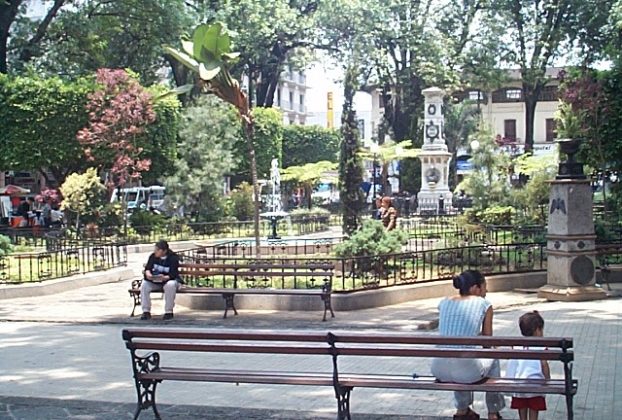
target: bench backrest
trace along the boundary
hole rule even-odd
[[[156,351],[160,350],[179,351],[202,352],[249,353],[327,355],[331,354],[331,347],[328,342],[327,333],[311,333],[307,332],[289,333],[270,331],[257,332],[249,331],[174,329],[144,328],[130,328],[123,330],[122,335],[128,349],[133,350],[147,350]]]
[[[206,352],[307,354],[329,354],[335,356],[386,356],[409,357],[475,358],[557,360],[566,363],[573,361],[572,338],[508,337],[445,337],[429,335],[349,333],[314,332],[304,331],[282,332],[267,330],[250,331],[137,328],[123,329],[123,337],[129,350],[168,350]],[[478,347],[444,347],[447,346],[470,346]],[[525,345],[531,348],[524,351]]]
[[[384,356],[409,357],[464,358],[524,359],[543,360],[555,360],[568,362],[573,360],[573,354],[571,350],[573,343],[571,338],[510,337],[453,337],[401,334],[374,334],[336,333],[330,336],[331,341],[337,349],[337,353],[342,356]],[[529,351],[523,348],[529,346]]]

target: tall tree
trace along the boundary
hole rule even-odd
[[[608,14],[611,7],[611,0],[493,0],[491,11],[500,20],[507,23],[507,33],[503,39],[510,39],[504,57],[507,62],[520,67],[523,99],[525,107],[525,151],[533,149],[535,112],[538,101],[544,87],[550,79],[545,72],[564,53],[568,54],[573,48],[585,51],[588,45],[588,37],[583,36],[587,33],[594,35],[600,32],[599,26],[603,19],[600,14]],[[593,58],[594,54],[585,58]]]
[[[249,83],[248,90],[253,104],[260,107],[272,107],[281,74],[289,64],[299,68],[305,66],[305,51],[314,46],[312,35],[317,31],[315,15],[321,0],[271,0],[267,1],[249,0],[214,0],[209,2],[193,1],[195,10],[202,20],[224,22],[228,28],[236,33],[236,50],[240,52],[240,57],[232,72],[239,77],[243,75],[248,78]]]
[[[28,62],[33,56],[33,51],[39,46],[45,35],[51,23],[57,15],[60,9],[66,4],[71,2],[71,0],[55,0],[41,21],[37,22],[31,22],[25,15],[28,6],[28,2],[23,0],[3,0],[0,4],[0,73],[8,73],[9,68],[8,63],[9,41],[14,24],[21,20],[31,23],[31,30],[26,37],[20,39],[19,46],[19,50],[16,54],[22,62]]]
[[[129,68],[138,73],[142,83],[149,84],[161,78],[158,74],[166,63],[160,45],[176,42],[183,31],[191,22],[185,10],[183,0],[89,0],[77,3],[74,7],[61,11],[38,46],[29,50],[33,58],[33,63],[40,72],[70,75],[91,73],[102,67],[113,68]],[[21,59],[15,65],[21,65],[25,61]]]
[[[353,234],[361,225],[361,215],[365,204],[363,191],[361,187],[363,181],[362,172],[362,162],[358,152],[361,147],[355,110],[353,106],[353,98],[358,87],[357,82],[358,69],[352,65],[346,71],[344,83],[344,99],[341,130],[343,138],[341,146],[339,171],[340,199],[342,206],[342,224],[343,232],[348,236]]]
[[[341,129],[342,139],[339,159],[339,177],[340,199],[342,206],[342,222],[343,232],[347,235],[353,234],[361,225],[361,217],[365,205],[364,194],[362,189],[363,175],[362,161],[359,152],[361,148],[360,136],[355,111],[353,107],[354,95],[369,78],[370,58],[373,52],[373,44],[370,38],[371,33],[368,29],[368,25],[377,15],[373,2],[366,0],[337,0],[330,2],[324,2],[320,11],[320,19],[323,23],[322,37],[331,48],[333,58],[337,59],[341,68],[344,72],[344,100],[341,121]]]

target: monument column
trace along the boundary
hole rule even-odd
[[[444,139],[444,108],[443,103],[444,91],[436,87],[432,87],[422,91],[425,99],[424,108],[424,142],[419,157],[421,161],[421,187],[417,196],[419,213],[424,212],[445,213],[452,208],[452,194],[448,186],[449,164],[451,157]]]
[[[579,149],[579,140],[559,140],[560,150],[568,155],[568,160],[559,164],[559,172],[555,180],[551,182],[550,198],[548,210],[547,261],[547,284],[538,290],[538,296],[549,300],[568,301],[579,301],[605,298],[606,294],[601,288],[595,287],[595,236],[592,208],[592,192],[590,182],[583,173],[582,164],[574,161],[574,155]]]

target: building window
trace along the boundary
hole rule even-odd
[[[519,89],[507,89],[506,92],[506,98],[509,99],[513,99],[517,100],[521,99],[521,90]]]
[[[281,107],[281,88],[278,88],[277,91],[277,106]]]
[[[505,139],[513,141],[516,141],[516,122],[515,118],[510,120],[504,120],[504,135]]]
[[[469,100],[475,101],[479,101],[483,100],[483,96],[481,91],[470,91],[469,90],[468,95]]]
[[[357,126],[359,133],[359,138],[361,139],[365,139],[365,120],[363,119],[358,119],[357,122]]]
[[[551,118],[552,119],[546,119],[546,141],[548,142],[552,142],[557,137],[556,134],[556,122],[555,120]]]
[[[305,112],[304,101],[304,96],[305,95],[301,94],[299,96],[299,110],[302,114],[303,113]]]
[[[287,109],[293,109],[294,107],[294,96],[293,92],[290,91],[289,94],[289,108]]]
[[[559,100],[558,86],[545,86],[540,93],[539,96],[538,100],[541,101],[553,101],[555,102]]]

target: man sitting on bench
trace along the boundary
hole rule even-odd
[[[174,252],[170,250],[168,243],[163,239],[156,243],[154,252],[151,254],[145,267],[144,278],[141,287],[142,315],[140,320],[149,320],[151,317],[151,305],[150,292],[155,291],[164,292],[165,310],[163,320],[169,320],[173,318],[173,312],[176,294],[181,284],[181,280],[179,277],[179,258]]]

